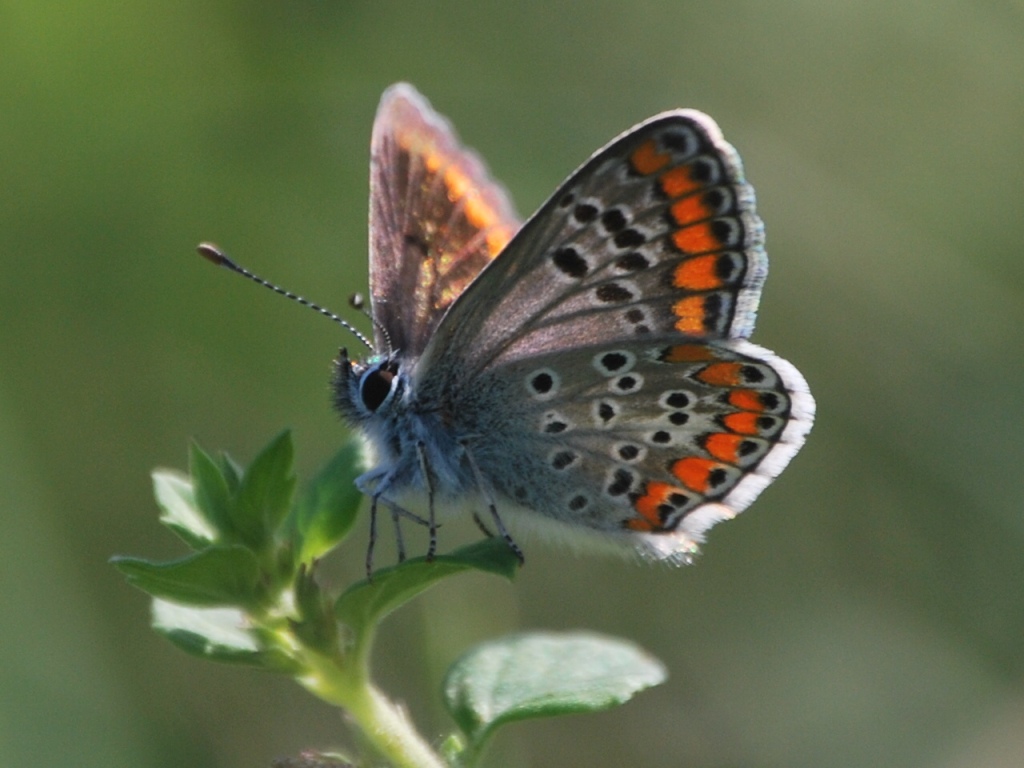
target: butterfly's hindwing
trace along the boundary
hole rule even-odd
[[[670,535],[695,545],[708,523],[705,518],[690,519],[691,513],[711,505],[735,515],[754,499],[747,478],[760,478],[766,485],[781,469],[779,459],[797,449],[807,429],[790,426],[807,422],[807,401],[802,379],[793,380],[789,365],[745,340],[706,344],[681,343],[672,337],[654,337],[648,344],[576,348],[498,366],[479,380],[484,389],[518,399],[514,417],[503,423],[505,431],[494,452],[482,444],[478,450],[482,469],[505,498],[555,520],[615,535],[643,534]],[[475,411],[468,416],[475,424],[483,419]]]

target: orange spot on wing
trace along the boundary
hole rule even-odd
[[[738,385],[741,381],[741,377],[740,373],[742,364],[734,362],[722,362],[712,364],[704,368],[701,372],[697,374],[696,378],[705,383],[714,386],[732,387]]]
[[[718,255],[710,254],[705,256],[689,259],[679,264],[673,272],[673,285],[678,288],[698,291],[703,290],[708,290],[721,287],[722,281],[717,272]]]
[[[653,140],[648,140],[634,150],[630,157],[630,162],[634,170],[643,175],[649,175],[661,169],[671,161],[668,153],[659,152]]]
[[[470,194],[466,200],[464,207],[465,215],[470,224],[479,229],[484,229],[495,223],[496,219],[495,212],[477,194]]]
[[[723,424],[730,430],[735,433],[750,435],[754,435],[758,433],[757,419],[759,418],[756,413],[748,412],[729,414],[722,419]]]
[[[659,507],[667,503],[673,494],[685,493],[682,489],[665,482],[649,482],[646,486],[644,495],[637,499],[634,503],[634,507],[639,514],[654,527],[660,528],[662,524],[659,512]]]
[[[486,236],[486,242],[488,251],[492,258],[502,251],[511,239],[513,233],[509,230],[505,228],[496,228],[489,231]]]
[[[707,315],[704,306],[706,298],[700,295],[679,300],[672,305],[672,312],[679,318],[674,327],[681,332],[689,334],[701,335],[706,332],[705,320]]]
[[[674,220],[680,225],[687,225],[708,218],[711,214],[711,209],[703,202],[702,197],[697,195],[684,198],[671,205],[669,210]]]
[[[692,177],[689,166],[682,166],[673,168],[663,174],[660,179],[660,183],[663,191],[668,197],[674,198],[701,188],[702,183]]]
[[[700,253],[713,250],[720,246],[720,240],[713,232],[709,221],[704,223],[691,225],[675,231],[670,237],[677,249],[685,253]]]
[[[441,167],[443,163],[442,157],[435,152],[430,152],[424,156],[424,165],[429,173],[436,173]]]
[[[721,461],[733,464],[737,464],[739,460],[739,449],[745,438],[740,435],[725,433],[711,433],[705,440],[704,447],[712,456]]]
[[[661,355],[659,359],[665,362],[672,363],[695,362],[710,361],[716,359],[708,347],[701,345],[684,345],[671,346]]]
[[[689,488],[700,493],[706,493],[710,485],[709,476],[716,467],[716,463],[710,460],[696,457],[689,457],[676,461],[671,468],[671,473]]]
[[[763,412],[765,408],[759,392],[752,390],[737,389],[729,393],[729,403],[735,407],[748,411]]]
[[[466,196],[472,187],[472,183],[468,177],[459,169],[455,166],[451,166],[445,171],[444,178],[444,182],[448,190],[449,199],[454,202]]]

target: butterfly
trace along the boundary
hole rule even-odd
[[[803,446],[816,408],[803,376],[788,362],[749,341],[767,269],[763,229],[738,156],[710,117],[690,109],[654,115],[592,154],[525,223],[521,223],[507,195],[475,153],[462,146],[452,127],[410,84],[395,84],[383,94],[372,132],[370,192],[370,313],[375,329],[372,356],[355,361],[342,349],[334,367],[333,401],[342,418],[365,435],[373,465],[356,483],[371,499],[371,552],[381,504],[396,520],[410,518],[430,528],[429,558],[435,554],[438,511],[486,514],[522,560],[522,553],[505,524],[584,548],[610,549],[674,563],[690,563],[709,527],[744,510]]]

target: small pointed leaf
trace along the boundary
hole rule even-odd
[[[357,518],[362,495],[355,485],[355,479],[360,473],[360,443],[351,439],[342,448],[320,472],[301,496],[293,509],[290,523],[300,563],[307,563],[324,555],[347,537]]]
[[[466,745],[461,734],[457,733],[449,733],[444,737],[439,746],[439,751],[447,764],[451,766],[461,766],[466,752]]]
[[[260,604],[262,597],[260,567],[254,554],[241,545],[212,546],[177,560],[163,563],[156,563],[139,558],[115,557],[111,561],[127,578],[130,583],[153,596],[193,606],[254,606]]]
[[[173,470],[157,470],[152,473],[155,499],[161,510],[160,521],[185,541],[188,546],[196,550],[204,548],[216,540],[217,532],[210,522],[197,507],[191,481],[183,475]]]
[[[334,618],[331,603],[327,598],[316,579],[314,566],[301,565],[296,575],[294,590],[295,611],[297,616],[291,623],[295,635],[306,645],[327,655],[337,650],[338,636],[338,625]]]
[[[229,541],[237,540],[232,523],[233,500],[226,481],[220,469],[210,456],[203,451],[194,441],[190,448],[189,469],[196,506],[219,534],[218,539],[228,538]]]
[[[243,541],[257,551],[262,551],[271,539],[279,524],[288,512],[296,481],[293,471],[294,452],[290,432],[284,431],[275,438],[253,461],[245,472],[238,488],[237,501],[233,508],[233,522]]]
[[[511,579],[517,571],[518,558],[501,538],[491,538],[462,548],[448,555],[437,556],[431,563],[422,557],[409,560],[396,566],[382,569],[374,573],[372,582],[361,581],[351,587],[339,597],[335,605],[335,616],[359,635],[382,620],[388,614],[445,577],[468,570],[477,570],[496,574]]]
[[[260,640],[259,636],[249,629],[250,623],[244,611],[231,608],[196,608],[154,598],[152,609],[152,623],[155,630],[189,654],[216,661],[247,664],[281,672],[294,672],[297,668],[296,662],[279,648],[268,646]]]
[[[235,494],[238,490],[245,470],[225,452],[220,455],[219,462],[219,466],[224,477],[230,493]]]
[[[588,633],[536,633],[515,635],[479,645],[457,660],[446,675],[444,690],[446,707],[477,750],[501,724],[523,719],[603,710],[628,701],[635,693],[664,681],[667,673],[661,662],[628,641]]]

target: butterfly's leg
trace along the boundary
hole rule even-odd
[[[428,502],[428,513],[429,541],[426,559],[429,563],[434,559],[437,543],[437,529],[434,505],[434,488],[427,460],[423,441],[418,441],[417,446],[417,452],[421,470],[427,492]]]
[[[404,511],[394,505],[388,504],[391,513],[395,534],[398,562],[404,562],[406,556],[403,537],[400,524],[400,515]]]
[[[478,513],[474,511],[473,516],[473,521],[481,531],[488,538],[493,538],[494,534],[486,525],[480,517]]]
[[[428,521],[387,500],[382,501],[389,509],[393,523],[395,534],[398,562],[404,562],[406,555],[400,521],[402,517],[407,517],[422,525],[428,525]],[[368,577],[371,573],[373,551],[376,539],[376,527],[377,519],[376,514],[378,501],[382,496],[378,494],[373,494],[371,498],[370,540],[368,546],[366,562]]]
[[[478,487],[487,505],[492,518],[500,534],[519,561],[521,566],[526,562],[523,552],[510,535],[499,515],[496,505],[490,492],[486,485],[482,474],[468,446],[468,440],[463,440],[459,442],[464,450]]]
[[[377,516],[376,518],[378,496],[374,494],[371,498],[369,539],[366,553],[365,566],[367,576],[367,580],[372,582],[373,560],[373,554],[376,538],[376,526]]]
[[[377,471],[371,471],[357,478],[356,483],[357,488],[371,497],[369,541],[366,556],[366,569],[368,580],[372,580],[373,557],[377,531],[377,503],[384,503],[389,509],[394,525],[399,563],[405,560],[404,541],[400,526],[400,518],[405,517],[417,523],[431,528],[433,541],[433,532],[437,527],[433,522],[433,505],[429,521],[407,510],[386,498],[387,490],[392,483],[393,475]]]
[[[377,505],[388,483],[388,478],[385,472],[378,469],[364,473],[355,479],[355,485],[360,492],[369,496],[371,500],[369,538],[365,560],[365,567],[368,581],[372,581],[373,555],[376,541],[377,521]]]

